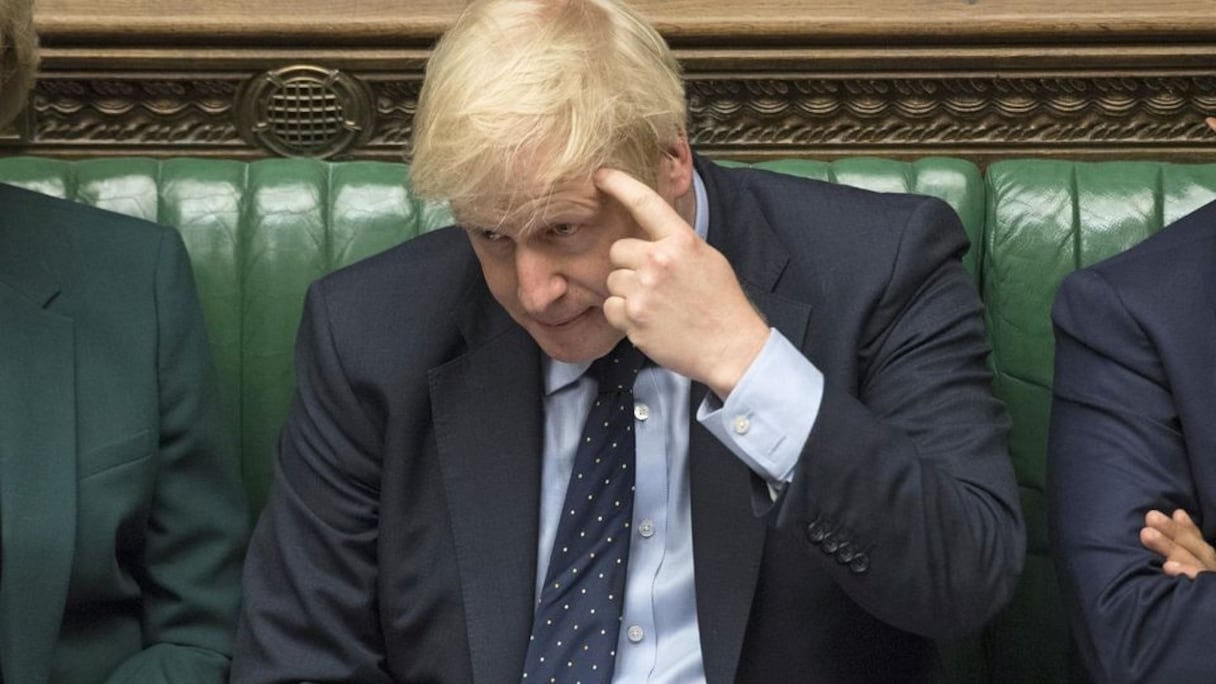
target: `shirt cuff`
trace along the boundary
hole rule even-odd
[[[697,410],[697,420],[774,489],[779,490],[792,479],[794,470],[820,409],[824,386],[824,375],[776,329],[772,329],[764,347],[724,402],[710,391]]]

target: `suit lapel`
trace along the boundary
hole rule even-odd
[[[9,283],[24,279],[28,287],[20,293],[0,282],[0,520],[3,536],[0,578],[0,661],[6,681],[46,682],[65,602],[75,538],[76,496],[75,390],[74,332],[71,320],[42,309],[57,293],[53,278],[26,263],[17,268],[15,257],[0,265]]]
[[[526,652],[533,612],[543,426],[539,349],[523,329],[511,323],[485,293],[463,314],[470,343],[469,353],[431,371],[429,379],[438,452],[452,522],[474,679],[478,683],[517,682]]]
[[[764,552],[766,521],[756,510],[753,485],[759,481],[743,463],[694,419],[690,428],[690,478],[697,603],[705,673],[709,684],[726,684],[735,678]],[[759,209],[737,200],[733,183],[721,170],[699,159],[696,164],[709,196],[709,242],[727,256],[752,303],[762,312],[768,322],[801,349],[807,333],[811,310],[806,304],[783,298],[773,292],[789,261],[788,254],[765,221]],[[693,416],[708,389],[695,382],[691,394]]]

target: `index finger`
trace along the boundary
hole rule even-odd
[[[643,230],[650,240],[659,240],[683,230],[692,230],[675,209],[654,190],[627,173],[617,169],[601,168],[593,175],[594,183],[598,189],[621,203]]]

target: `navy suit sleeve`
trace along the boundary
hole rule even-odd
[[[888,275],[864,320],[860,336],[858,384],[853,388],[824,367],[827,378],[821,408],[780,505],[778,524],[801,526],[816,556],[853,600],[882,621],[914,634],[949,639],[975,631],[1011,597],[1022,566],[1024,536],[1014,477],[1007,449],[1008,421],[1003,406],[992,394],[986,362],[988,350],[979,298],[958,257],[967,242],[956,215],[942,202],[926,199],[909,212]],[[814,337],[807,352],[815,359]]]
[[[1082,271],[1071,276],[1060,290],[1053,312],[1056,335],[1055,383],[1050,436],[1048,489],[1052,544],[1075,635],[1089,669],[1103,682],[1163,682],[1210,681],[1214,671],[1210,630],[1216,623],[1216,573],[1202,573],[1197,580],[1166,576],[1161,570],[1162,559],[1140,545],[1138,534],[1148,509],[1199,511],[1186,440],[1179,430],[1178,408],[1160,353],[1140,318],[1132,313],[1100,273]]]
[[[278,446],[274,486],[249,548],[244,577],[245,599],[235,647],[232,681],[239,684],[282,682],[389,682],[384,666],[384,646],[376,616],[376,560],[379,489],[379,437],[346,377],[335,348],[322,284],[314,284],[308,294],[296,347],[297,391]]]

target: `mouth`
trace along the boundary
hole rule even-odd
[[[586,309],[571,317],[563,319],[546,320],[540,319],[534,319],[542,328],[554,330],[559,330],[572,327],[586,317],[591,311],[591,309]]]

